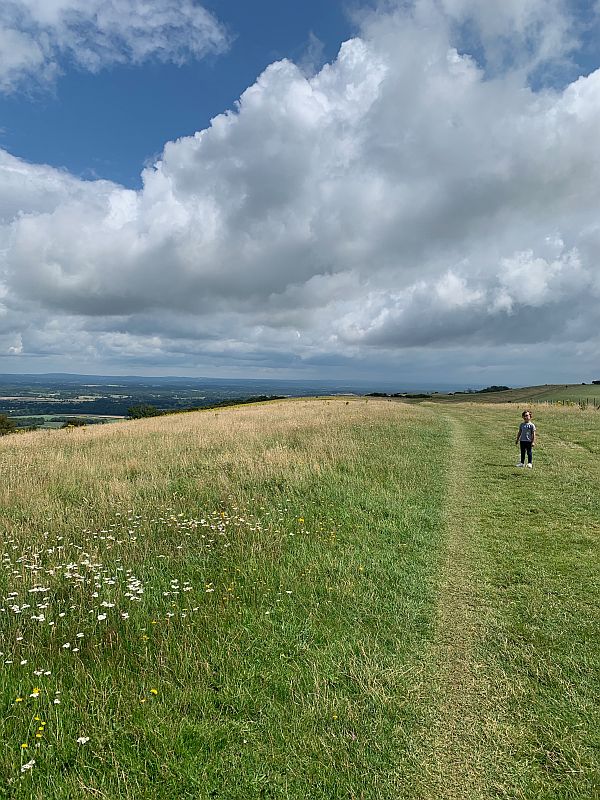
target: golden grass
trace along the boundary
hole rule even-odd
[[[107,513],[116,506],[135,506],[158,492],[177,494],[177,481],[194,482],[200,487],[210,483],[214,494],[238,493],[250,477],[276,481],[284,475],[300,481],[303,475],[319,473],[336,460],[343,458],[354,462],[360,458],[358,447],[351,437],[339,436],[340,426],[363,426],[402,416],[415,417],[419,412],[411,407],[373,400],[310,399],[238,407],[116,423],[112,425],[25,433],[0,439],[0,468],[3,479],[0,488],[0,522],[8,532],[63,522],[74,528],[89,519],[90,514]]]

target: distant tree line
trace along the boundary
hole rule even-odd
[[[0,414],[0,436],[6,435],[11,433],[15,431],[17,426],[14,420],[4,414]]]
[[[435,395],[439,395],[438,391],[430,393],[395,393],[373,392],[366,395],[368,397],[393,398],[420,399],[428,399]],[[450,392],[449,395],[466,394],[487,393],[491,392],[510,391],[511,387],[497,385],[493,385],[483,389],[477,390],[473,389],[469,389],[462,391]]]
[[[418,399],[425,399],[433,397],[431,394],[421,393],[393,393],[374,392],[364,395],[367,397],[390,398]]]

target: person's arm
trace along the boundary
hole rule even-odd
[[[532,434],[532,446],[535,446],[536,434],[536,430],[535,426],[534,426]]]
[[[517,445],[519,444],[521,429],[521,425],[520,425],[518,430],[517,435],[515,442],[516,446]]]

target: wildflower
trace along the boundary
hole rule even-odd
[[[155,688],[151,688],[150,691],[151,694],[156,695],[158,694],[158,690]]]
[[[21,773],[25,773],[27,771],[32,769],[35,764],[35,759],[31,759],[30,761],[22,765],[20,769]]]
[[[90,737],[83,736],[79,736],[77,740],[77,743],[81,745],[86,744],[89,740]]]
[[[100,614],[97,616],[97,620],[100,621],[102,621],[106,619],[107,617],[107,615],[105,614]]]
[[[18,697],[15,699],[15,703],[19,703],[23,702],[23,698],[22,697]]]
[[[69,649],[71,646],[70,642],[66,642],[68,643],[64,643],[62,646],[63,649]]]
[[[28,743],[22,743],[21,745],[21,749],[27,749],[28,747]]]
[[[40,689],[37,687],[35,687],[30,695],[30,697],[36,699],[38,698],[40,693]]]

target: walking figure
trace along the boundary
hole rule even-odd
[[[531,420],[532,416],[531,411],[525,410],[522,415],[524,421],[520,424],[515,444],[520,445],[520,462],[515,465],[521,468],[525,466],[525,455],[527,455],[527,468],[532,468],[532,449],[535,444],[536,427]]]

